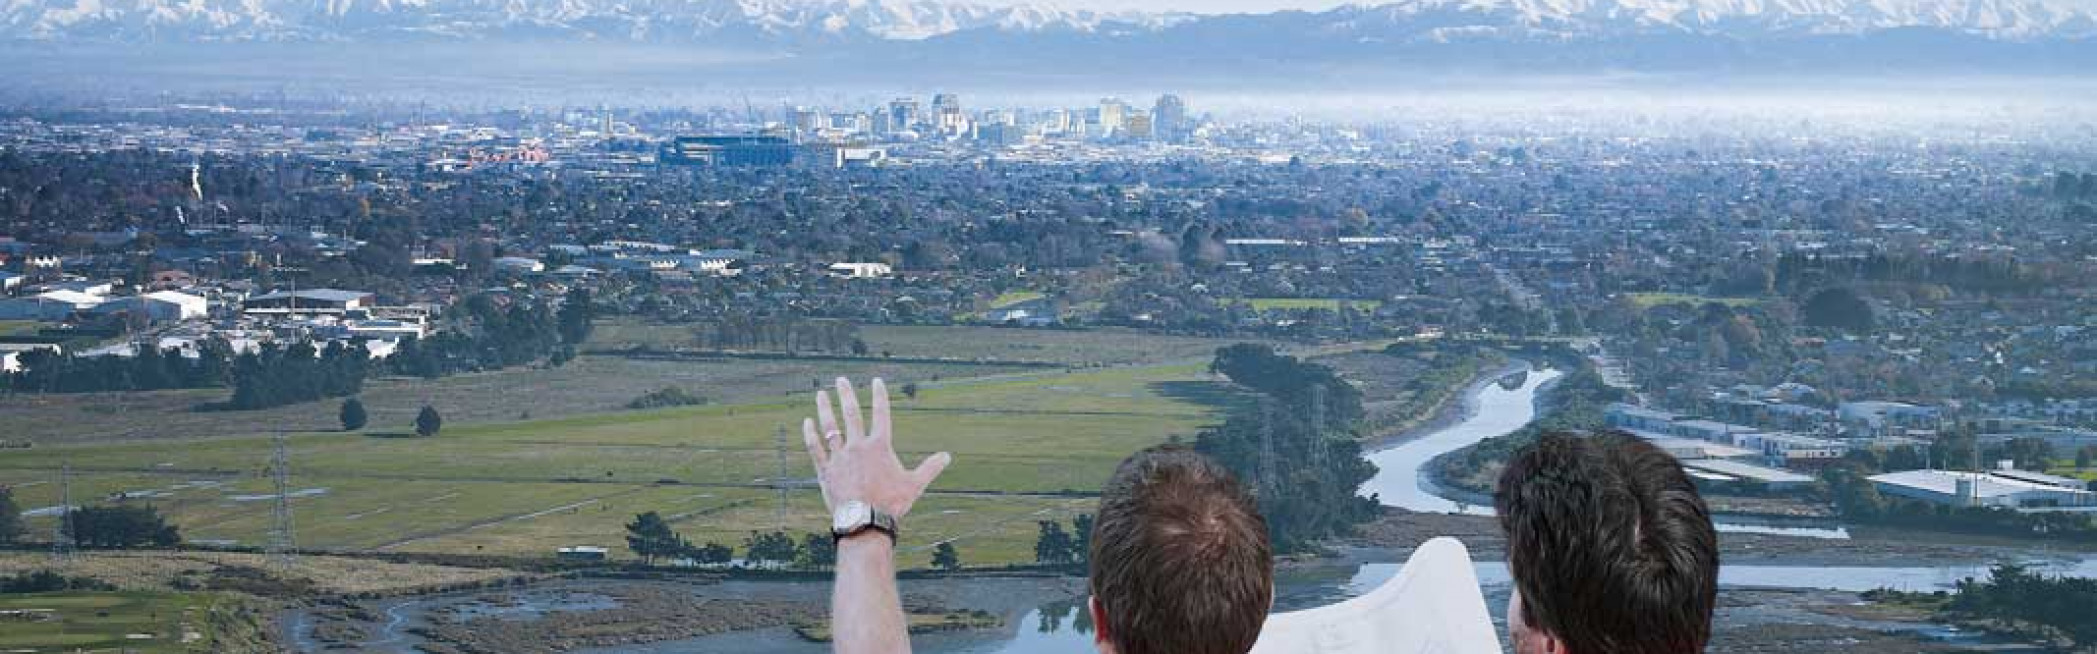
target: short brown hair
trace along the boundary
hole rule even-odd
[[[1501,474],[1493,500],[1507,538],[1508,565],[1520,594],[1525,622],[1550,634],[1574,654],[1691,654],[1705,650],[1716,600],[1719,560],[1716,535],[1706,504],[1675,458],[1647,441],[1617,431],[1591,435],[1552,431],[1515,455]]]
[[[1266,525],[1254,502],[1230,472],[1208,458],[1182,446],[1162,446],[1141,451],[1124,461],[1104,488],[1091,542],[1091,590],[1104,616],[1107,637],[1121,654],[1243,654],[1255,644],[1272,602],[1273,563]]]

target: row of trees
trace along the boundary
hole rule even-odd
[[[231,375],[231,346],[223,340],[213,339],[203,343],[198,357],[190,358],[178,350],[143,347],[132,357],[103,356],[83,357],[42,349],[22,353],[19,372],[0,376],[0,386],[21,392],[44,393],[70,393],[156,390],[223,387]]]
[[[1257,393],[1256,401],[1233,412],[1223,425],[1199,433],[1194,448],[1225,466],[1254,488],[1273,543],[1279,551],[1300,551],[1318,540],[1350,533],[1354,526],[1377,516],[1379,500],[1357,496],[1357,489],[1375,474],[1375,467],[1362,457],[1355,431],[1364,414],[1359,391],[1339,378],[1330,368],[1277,354],[1270,346],[1242,344],[1220,349],[1210,369]]]
[[[127,548],[147,546],[166,547],[178,544],[181,540],[178,528],[170,523],[151,505],[115,504],[74,508],[70,513],[66,533],[76,545],[89,548]]]
[[[1081,514],[1073,518],[1071,529],[1065,530],[1059,521],[1038,521],[1039,531],[1035,548],[1036,562],[1045,565],[1077,565],[1089,563],[1089,559],[1095,518],[1089,514]]]
[[[232,410],[255,410],[360,393],[371,366],[369,352],[360,344],[333,341],[318,351],[311,342],[296,342],[288,345],[264,344],[255,351],[240,354],[234,361],[234,393],[223,407]]]
[[[636,515],[633,521],[626,524],[628,549],[652,566],[659,561],[687,561],[699,565],[722,565],[733,561],[734,550],[731,546],[713,542],[696,545],[673,529],[667,520],[654,510]],[[749,563],[809,569],[826,569],[835,565],[835,543],[828,534],[808,533],[798,540],[783,531],[751,532],[743,544],[744,560]]]
[[[628,547],[648,565],[663,561],[684,561],[703,566],[725,565],[734,560],[734,547],[714,542],[696,545],[674,530],[658,512],[650,511],[638,515],[626,525]],[[828,569],[836,565],[836,547],[832,536],[826,533],[808,533],[797,539],[783,531],[750,532],[743,543],[744,559],[748,564],[816,570]],[[950,541],[935,545],[930,563],[934,568],[950,571],[962,569],[961,557]]]
[[[2066,577],[2045,577],[2023,566],[2002,563],[1992,569],[1988,580],[1965,579],[1956,584],[1956,593],[1944,610],[1955,617],[1989,622],[2001,630],[2033,636],[2053,642],[2065,641],[2072,649],[2080,650],[2097,647],[2097,612],[2090,609],[2097,604],[2097,579]]]
[[[503,304],[492,294],[475,295],[452,310],[460,326],[445,330],[425,339],[404,339],[399,349],[387,359],[388,366],[393,373],[433,379],[457,373],[500,369],[545,360],[557,366],[571,360],[590,334],[595,312],[589,290],[578,287],[570,292],[557,312],[540,299],[521,300]]]
[[[68,517],[66,535],[79,546],[93,548],[124,548],[146,546],[171,546],[181,541],[178,528],[167,522],[157,509],[149,505],[120,503],[109,505],[72,508]],[[10,488],[0,488],[0,544],[18,544],[26,533],[21,516],[22,512]]]
[[[860,337],[858,325],[848,321],[829,319],[810,319],[788,316],[727,315],[709,325],[695,329],[695,343],[700,349],[723,350],[757,350],[795,352],[851,353],[862,356],[868,354],[868,347]]]
[[[23,354],[21,371],[0,378],[5,387],[24,392],[88,392],[133,391],[233,386],[233,396],[214,408],[253,410],[358,394],[369,376],[388,373],[434,378],[456,373],[524,365],[544,359],[557,366],[573,358],[577,347],[589,337],[596,312],[588,289],[572,289],[557,312],[539,299],[502,304],[492,294],[475,295],[454,309],[460,325],[424,339],[408,338],[384,362],[373,362],[361,341],[270,343],[238,355],[226,340],[213,338],[202,342],[193,353],[144,347],[133,357],[81,357],[42,350]]]
[[[17,542],[21,537],[25,530],[21,516],[21,510],[14,498],[11,488],[0,487],[0,544],[11,544]]]

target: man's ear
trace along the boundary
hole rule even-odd
[[[1568,650],[1564,644],[1551,633],[1540,630],[1533,635],[1539,642],[1540,647],[1539,654],[1569,654]]]
[[[1097,596],[1088,596],[1087,608],[1091,616],[1096,649],[1102,654],[1114,654],[1114,648],[1110,634],[1113,627],[1108,621],[1104,609]]]

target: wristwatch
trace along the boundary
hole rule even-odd
[[[887,535],[894,544],[898,535],[897,521],[895,517],[872,507],[861,501],[854,500],[845,502],[837,507],[833,513],[832,532],[834,542],[853,536],[870,529],[879,531]]]

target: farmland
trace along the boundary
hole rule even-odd
[[[491,406],[508,395],[507,410],[469,410],[433,438],[406,437],[407,412],[418,404],[390,399],[382,387],[364,396],[377,409],[371,428],[354,434],[327,429],[333,405],[292,407],[317,416],[288,434],[297,540],[301,548],[348,552],[421,552],[542,556],[564,545],[605,545],[624,556],[622,524],[641,511],[659,511],[691,540],[737,546],[752,530],[814,531],[825,519],[798,433],[799,420],[810,412],[809,380],[829,373],[889,375],[892,390],[917,380],[917,397],[896,397],[898,443],[909,461],[943,449],[957,461],[913,514],[903,547],[906,565],[925,566],[933,543],[952,539],[970,565],[1031,561],[1036,520],[1063,519],[1092,509],[1088,496],[1127,452],[1174,437],[1189,438],[1237,399],[1234,391],[1210,377],[1200,356],[1216,342],[1169,338],[1147,353],[1185,352],[1182,361],[1070,370],[817,361],[642,361],[606,356],[589,356],[567,369],[469,376],[513,379],[480,382]],[[48,533],[58,496],[56,470],[69,463],[76,504],[121,496],[152,503],[173,518],[191,542],[251,546],[266,542],[272,502],[266,417],[218,413],[254,420],[242,433],[180,441],[81,443],[12,451],[0,459],[0,484],[12,484],[36,534]],[[636,391],[674,374],[703,379],[718,366],[733,371],[715,386],[689,382],[720,401],[703,406],[647,411],[575,411],[562,416],[560,394],[527,385],[532,375],[607,374],[645,364],[659,378],[633,382]],[[989,352],[1043,333],[971,328],[947,335],[955,350]],[[896,347],[930,347],[937,335],[908,329],[874,335]],[[575,406],[624,401],[621,388]],[[785,522],[778,485],[785,462]],[[467,393],[458,382],[432,395]],[[1084,333],[1045,332],[1053,338],[1082,339]],[[450,401],[432,401],[451,414]]]
[[[172,594],[144,592],[63,592],[0,596],[0,651],[119,651],[144,653],[240,650],[251,644],[256,635],[252,612],[231,596],[209,593]]]

